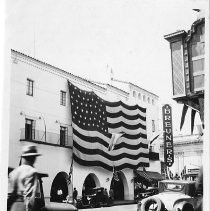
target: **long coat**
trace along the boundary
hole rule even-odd
[[[21,165],[15,169],[9,174],[9,178],[8,185],[9,185],[8,190],[8,198],[7,202],[8,210],[13,211],[34,211],[34,205],[35,195],[37,187],[38,181],[37,172],[35,168],[31,166],[27,165]]]

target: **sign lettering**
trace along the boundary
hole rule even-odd
[[[163,119],[163,131],[165,131],[163,138],[164,138],[164,154],[165,164],[169,167],[171,167],[173,165],[174,161],[174,156],[173,143],[173,139],[172,122],[172,110],[170,105],[167,104],[162,107]]]

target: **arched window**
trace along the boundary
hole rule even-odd
[[[136,91],[133,91],[133,97],[136,97]]]
[[[138,98],[140,101],[141,97],[141,94],[139,92],[138,94]]]
[[[150,102],[150,98],[148,96],[147,100],[149,104]]]
[[[156,104],[155,103],[154,99],[152,99],[152,105]]]
[[[146,100],[146,96],[144,94],[143,99],[144,103]]]

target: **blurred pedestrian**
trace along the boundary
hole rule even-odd
[[[73,195],[73,204],[76,200],[77,203],[77,200],[78,192],[76,188],[74,188]]]
[[[42,155],[37,152],[37,150],[36,146],[25,146],[22,148],[22,152],[20,166],[15,169],[9,174],[8,189],[7,210],[14,211],[35,211],[36,209],[35,198],[36,189],[38,182],[38,178],[37,171],[33,166],[36,160],[36,157]]]

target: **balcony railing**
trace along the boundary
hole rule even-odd
[[[39,130],[32,130],[30,135],[26,133],[26,132],[25,128],[21,128],[20,139],[22,141],[30,141],[48,144],[61,146],[72,147],[73,143],[73,141],[72,136],[65,136],[65,138],[64,140],[60,140],[60,134],[55,133],[51,132],[47,132]]]

